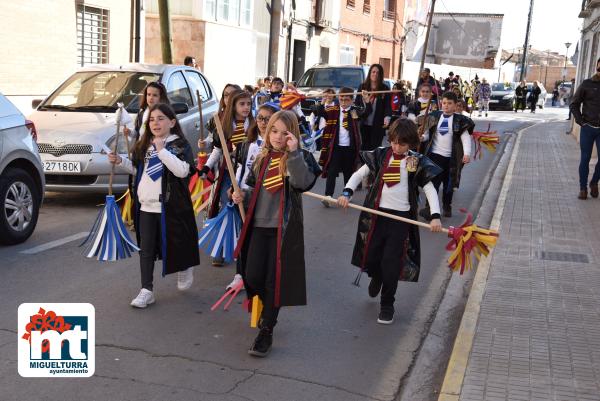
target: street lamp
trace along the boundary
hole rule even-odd
[[[568,42],[565,43],[566,49],[565,60],[563,74],[563,83],[566,79],[567,71],[568,50],[572,43]]]

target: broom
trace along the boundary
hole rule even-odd
[[[205,193],[204,188],[210,186],[210,181],[201,178],[198,172],[190,178],[189,189],[192,198],[194,211],[196,215],[198,215],[204,202],[208,199],[208,195],[204,196]],[[202,99],[199,90],[196,91],[199,111],[199,136],[200,140],[204,140],[204,124],[202,108]],[[208,158],[208,157],[204,149],[201,149],[197,156],[197,170],[199,171],[205,164]],[[203,196],[197,197],[200,192]]]
[[[447,233],[450,240],[445,249],[453,252],[448,259],[449,267],[454,271],[459,271],[461,275],[467,270],[472,269],[472,260],[471,256],[474,255],[478,261],[482,255],[487,256],[491,247],[495,246],[499,235],[497,231],[481,228],[472,223],[472,215],[468,214],[466,221],[459,227],[442,228],[442,232]],[[349,207],[362,211],[419,226],[426,228],[430,228],[429,224],[405,218],[391,214],[350,203]],[[310,192],[305,192],[302,194],[329,202],[336,205],[338,201],[328,196],[324,196]]]
[[[482,152],[482,146],[486,147],[490,153],[495,153],[497,146],[500,142],[500,139],[496,131],[490,131],[491,123],[488,123],[488,127],[486,132],[481,132],[475,131],[472,136],[475,142],[475,148],[474,159],[481,159],[483,155]]]
[[[100,261],[114,261],[131,257],[132,252],[140,250],[130,237],[123,222],[119,208],[115,200],[112,189],[115,166],[113,163],[111,170],[109,181],[109,192],[106,198],[104,207],[99,213],[87,237],[80,246],[88,245],[85,252],[86,258],[95,258]],[[117,154],[118,147],[119,133],[123,113],[126,113],[122,103],[118,103],[118,108],[116,114],[116,136],[114,144],[113,153]]]
[[[242,203],[238,204],[239,212],[239,216],[235,210],[235,205],[230,201],[214,218],[208,219],[199,234],[199,247],[202,248],[213,257],[215,257],[222,253],[225,260],[228,263],[232,261],[234,252],[245,215],[244,209]],[[227,169],[233,186],[235,191],[239,192],[240,189],[235,176],[235,172],[231,160],[227,142],[226,142],[221,122],[219,118],[215,118],[216,127],[222,145],[223,157],[227,165]]]
[[[336,96],[340,96],[339,93],[333,94],[320,93],[314,94],[303,94],[296,91],[287,91],[281,96],[280,101],[280,105],[282,109],[289,110],[302,101],[306,99],[313,98],[320,98],[325,95]],[[379,91],[361,91],[363,92],[356,91],[352,93],[346,93],[340,95],[346,96],[354,96],[359,94],[366,95],[393,93],[401,92],[401,90],[383,90]]]

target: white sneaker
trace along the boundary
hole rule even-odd
[[[241,290],[245,289],[244,288],[243,283],[243,279],[241,275],[236,273],[232,281],[226,288],[226,290],[228,290],[237,286],[241,281]]]
[[[150,291],[144,288],[142,288],[136,298],[132,300],[130,305],[137,308],[145,308],[149,305],[154,303],[155,302],[155,298],[152,291]]]
[[[183,271],[177,272],[177,286],[178,290],[183,291],[187,290],[192,286],[193,282],[193,267],[191,267]]]

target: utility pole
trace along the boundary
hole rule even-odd
[[[544,87],[547,87],[547,77],[548,69],[549,59],[550,49],[548,49],[547,52],[546,66],[545,70]]]
[[[281,0],[271,0],[269,9],[270,11],[270,27],[269,38],[268,61],[268,75],[277,76],[278,64],[279,36],[282,13]]]
[[[419,73],[420,74],[424,67],[425,60],[428,47],[428,45],[430,33],[436,0],[432,0],[431,8],[429,13],[427,27],[425,39],[423,52],[421,58]]]
[[[531,28],[534,3],[534,0],[530,0],[530,7],[528,17],[527,27],[526,31],[525,42],[523,48],[523,57],[521,62],[520,81],[523,80],[526,74],[526,62],[528,53],[529,45],[529,37]]]
[[[173,64],[171,41],[171,30],[170,13],[169,9],[168,0],[158,0],[159,11],[160,25],[161,48],[162,56],[162,62],[165,64]]]

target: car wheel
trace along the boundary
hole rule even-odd
[[[40,195],[32,178],[26,171],[19,169],[9,169],[0,179],[0,243],[5,244],[15,244],[23,242],[30,237],[34,230],[37,223],[40,204]]]

